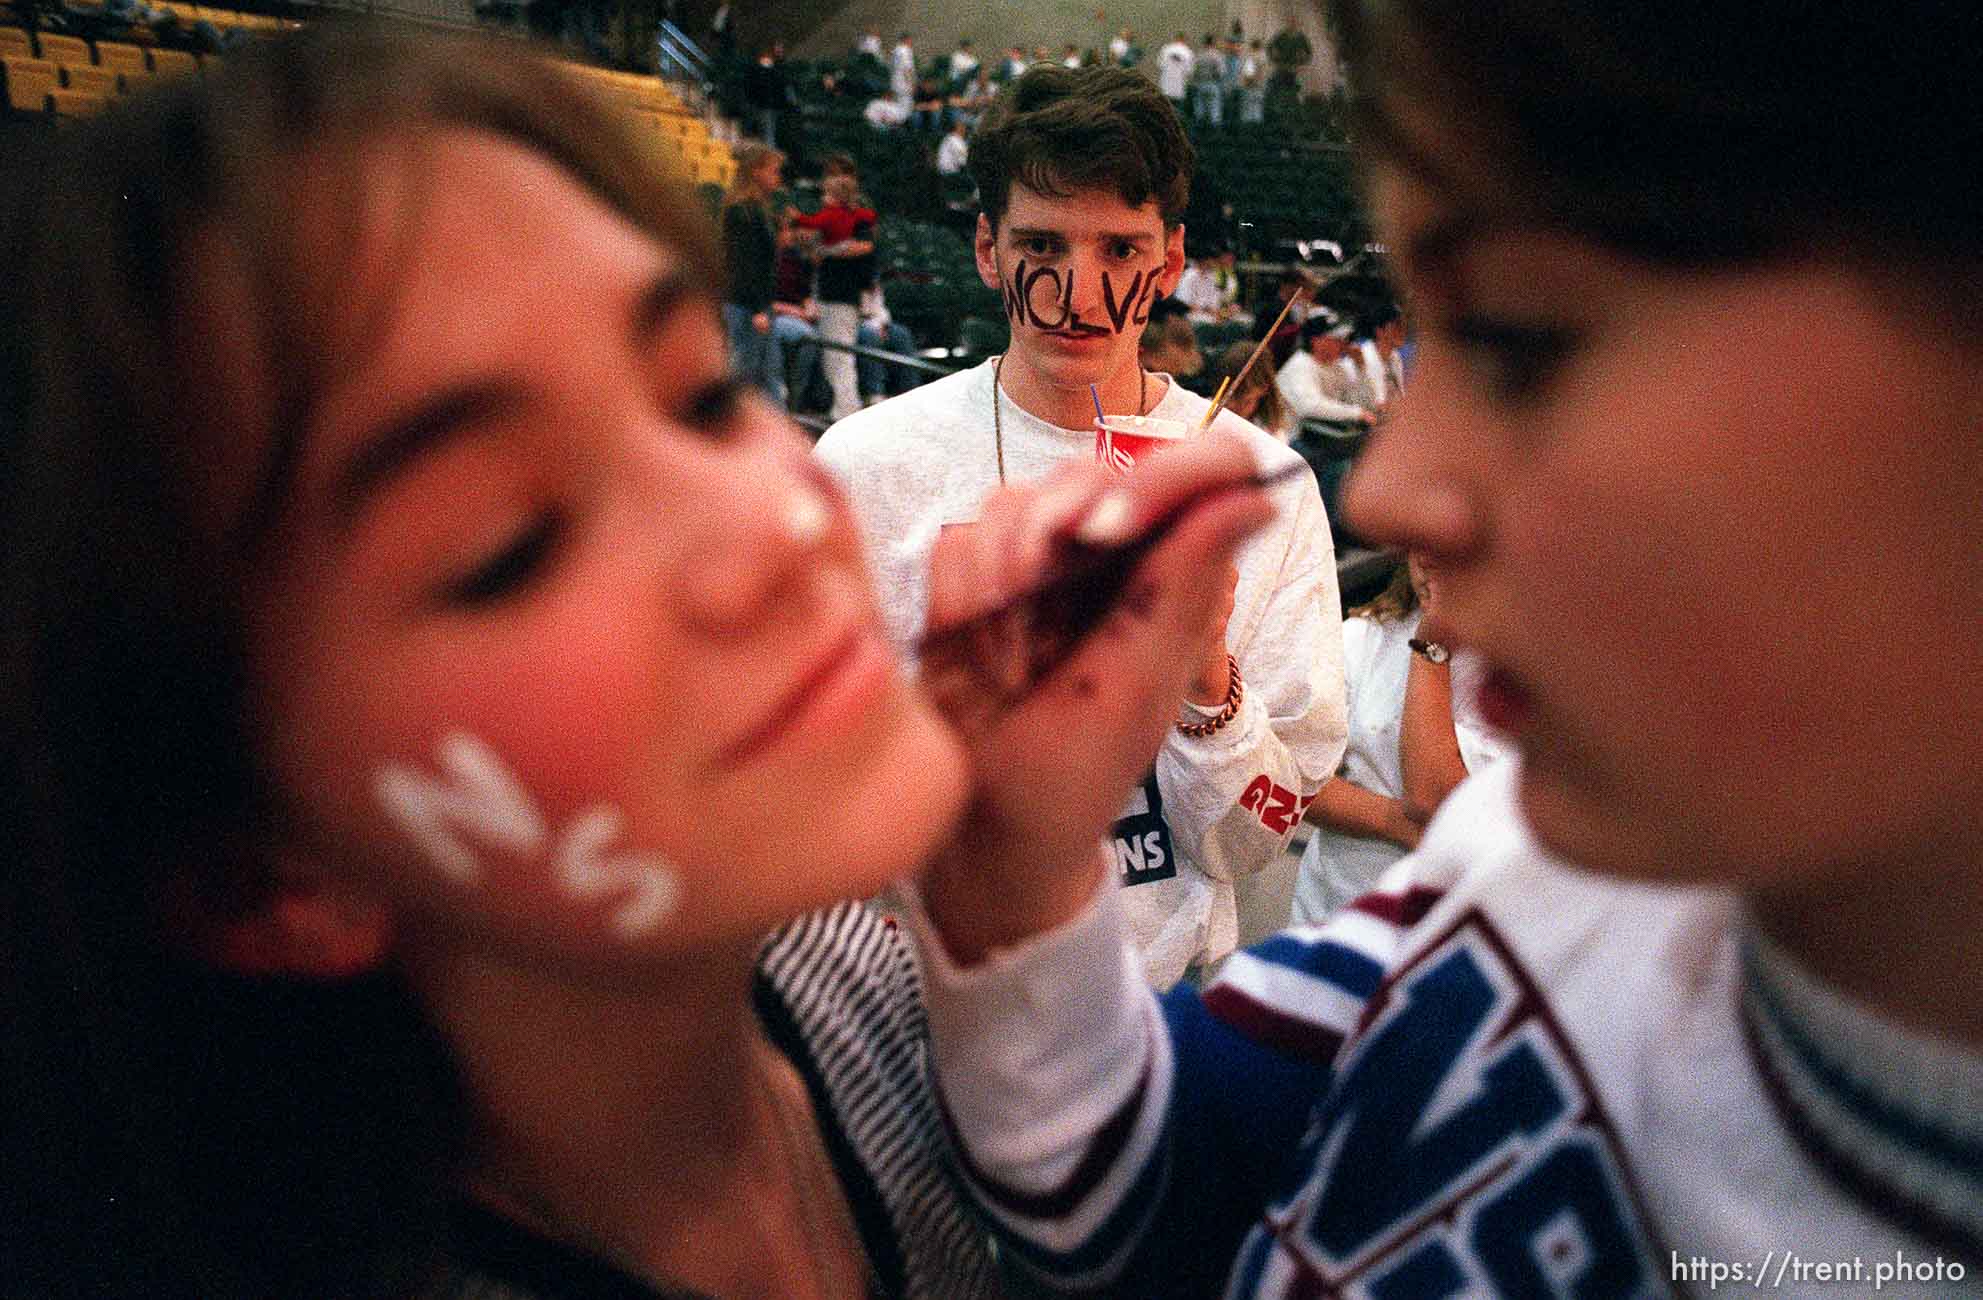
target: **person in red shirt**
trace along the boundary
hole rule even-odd
[[[834,173],[824,183],[826,202],[818,212],[794,217],[796,227],[820,231],[822,241],[816,290],[819,308],[818,323],[821,336],[830,343],[854,345],[858,329],[860,294],[875,281],[874,236],[877,214],[871,207],[857,206],[858,180],[850,174]],[[833,396],[832,418],[838,420],[860,409],[855,354],[840,348],[828,348],[823,363]]]

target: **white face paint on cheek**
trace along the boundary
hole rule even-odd
[[[466,886],[484,881],[484,861],[464,836],[520,859],[545,861],[560,892],[577,903],[613,899],[611,921],[616,932],[629,940],[657,929],[674,913],[680,894],[679,873],[657,853],[610,853],[625,821],[620,810],[600,803],[579,811],[561,831],[549,832],[534,800],[489,747],[469,734],[456,732],[443,737],[437,752],[440,780],[402,764],[384,764],[375,775],[374,788],[382,810],[447,877]]]
[[[816,490],[809,486],[800,485],[794,492],[787,504],[781,523],[787,534],[795,541],[803,545],[814,545],[825,537],[831,522],[831,513],[826,499]]]

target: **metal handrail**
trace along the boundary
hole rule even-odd
[[[856,343],[847,343],[820,335],[805,341],[824,348],[848,352],[858,356],[922,371],[939,377],[954,373],[966,367],[948,365],[915,354],[899,353]]]
[[[712,81],[712,69],[709,57],[692,38],[670,19],[662,18],[657,25],[655,38],[657,58],[657,72],[666,77],[672,64],[680,67],[683,78],[693,82],[706,93]]]

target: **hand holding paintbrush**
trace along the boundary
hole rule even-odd
[[[1248,457],[1240,443],[1222,438],[1174,451],[1137,468],[1128,480],[1101,478],[1087,466],[1071,467],[1028,495],[1021,492],[994,499],[973,536],[942,540],[933,561],[930,631],[918,647],[925,682],[960,705],[957,715],[994,717],[1020,702],[1080,650],[1084,642],[1126,601],[1133,608],[1154,598],[1158,575],[1141,573],[1147,559],[1197,516],[1243,498],[1264,505],[1261,490],[1307,469],[1298,463],[1268,474],[1235,471]],[[1014,568],[1030,571],[1012,595],[984,604]],[[1224,593],[1233,548],[1227,548],[1213,586]],[[1025,518],[1001,520],[1009,512]]]
[[[1271,519],[1273,507],[1252,455],[1239,438],[1214,434],[1177,446],[1122,476],[1089,461],[1071,463],[1040,483],[994,494],[974,528],[946,531],[933,554],[928,636],[921,642],[921,683],[965,742],[974,771],[973,796],[955,836],[924,880],[924,898],[959,961],[1052,926],[1091,896],[1098,869],[1098,843],[1155,757],[1197,666],[1189,652],[1225,614],[1230,564],[1245,539]]]

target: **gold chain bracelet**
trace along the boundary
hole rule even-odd
[[[1227,657],[1229,669],[1229,687],[1224,704],[1219,713],[1203,722],[1181,722],[1177,724],[1178,730],[1187,737],[1202,738],[1221,730],[1236,716],[1244,697],[1244,685],[1236,658],[1229,653]]]

